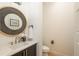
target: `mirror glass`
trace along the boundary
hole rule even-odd
[[[6,26],[12,30],[16,30],[21,28],[22,26],[22,22],[21,18],[17,15],[12,13],[13,14],[7,14],[4,19],[4,21],[6,25]]]

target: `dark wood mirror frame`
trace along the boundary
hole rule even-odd
[[[23,32],[26,27],[27,24],[25,16],[18,10],[16,8],[10,7],[6,7],[1,9],[0,10],[0,25],[1,31],[7,34],[12,35],[21,34],[19,33]],[[13,29],[8,28],[4,22],[4,19],[7,14],[11,14],[12,13],[18,15],[21,19],[22,20],[22,24],[21,28],[16,30],[11,30]]]

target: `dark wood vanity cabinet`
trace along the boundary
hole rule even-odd
[[[28,48],[27,49],[27,56],[36,56],[36,44],[32,46]]]
[[[35,44],[31,46],[17,53],[11,56],[36,56],[37,55],[36,52],[37,54],[36,50],[38,50],[36,48],[37,44]]]

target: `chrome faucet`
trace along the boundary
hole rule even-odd
[[[17,44],[19,42],[20,38],[21,37],[16,37],[15,40],[15,44]]]
[[[20,37],[21,36],[15,38],[15,44],[22,42],[25,42],[26,40],[26,36]]]

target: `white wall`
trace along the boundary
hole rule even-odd
[[[42,55],[42,20],[43,22],[42,17],[42,3],[38,3],[40,2],[36,3],[30,3],[29,10],[29,20],[33,21],[30,23],[33,23],[34,27],[33,32],[34,30],[34,34],[32,35],[34,35],[34,39],[37,40],[38,40],[39,44],[38,42],[38,48],[37,46],[38,52],[37,50],[38,55]]]
[[[34,25],[33,32],[33,39],[38,41],[37,53],[38,55],[42,55],[42,20],[43,22],[42,17],[42,3],[40,2],[35,2],[37,3],[33,2],[27,2],[23,3],[26,13],[28,13],[27,17],[28,15],[29,24],[33,24]]]
[[[75,26],[76,24],[75,29],[74,42],[74,55],[79,56],[79,2],[78,2],[76,3],[75,4],[75,8],[74,6],[75,10],[75,17],[76,21],[74,22],[76,23]]]
[[[16,36],[18,36],[20,35],[8,35],[4,34],[1,30],[0,33],[0,48],[1,48],[9,44],[10,44],[10,42],[14,41]],[[17,4],[8,2],[6,3],[7,2],[3,3],[4,2],[0,3],[0,9],[6,7],[13,7],[21,11],[21,13],[22,11],[24,15],[26,16],[24,12],[23,12],[24,8],[23,9],[19,6]],[[21,35],[22,34],[21,32],[20,36]],[[26,31],[27,33],[27,30]]]
[[[43,30],[44,32],[43,37],[44,35],[43,40],[44,38],[44,44],[45,44],[50,47],[52,52],[56,51],[58,53],[66,55],[74,55],[74,38],[73,40],[74,32],[74,28],[75,24],[74,26],[75,21],[74,16],[74,3],[60,2],[58,3],[44,3],[43,6],[43,11],[44,21],[44,25],[42,26],[44,26]],[[51,40],[54,40],[55,44],[54,42],[54,45],[51,45],[50,41],[51,43]]]
[[[42,55],[42,46],[41,48],[42,44],[42,3],[40,2],[34,3],[36,2],[31,3],[33,2],[23,2],[22,5],[18,5],[14,3],[0,3],[0,8],[4,6],[4,7],[8,6],[12,6],[16,8],[21,8],[20,11],[22,11],[26,17],[26,19],[27,19],[29,23],[34,25],[33,34],[33,39],[38,41],[37,51],[37,55]],[[4,45],[9,44],[9,41],[10,43],[13,39],[13,42],[16,36],[8,36],[1,33],[3,32],[0,32],[0,48],[4,47],[2,45],[6,46]],[[26,31],[27,31],[27,30],[26,29]]]

